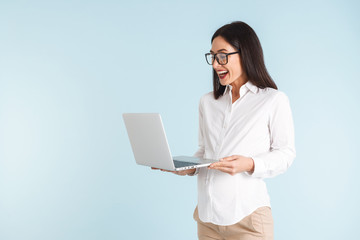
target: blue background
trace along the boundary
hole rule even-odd
[[[210,50],[210,39],[215,30],[225,24],[235,20],[245,21],[257,32],[263,47],[267,68],[280,89],[289,96],[295,120],[297,156],[292,166],[285,174],[266,180],[270,193],[275,224],[275,239],[354,239],[358,237],[358,217],[360,213],[359,158],[360,113],[359,109],[360,4],[356,1],[180,1],[0,1],[0,239],[196,239],[196,224],[191,217],[196,204],[196,178],[179,176],[155,171],[135,164],[121,115],[124,112],[161,112],[173,155],[194,153],[197,149],[198,103],[201,96],[211,90],[211,67],[206,64],[204,54]]]

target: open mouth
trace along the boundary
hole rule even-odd
[[[223,79],[227,76],[228,72],[229,71],[221,71],[217,72],[217,73],[220,79]]]

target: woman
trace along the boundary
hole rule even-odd
[[[210,52],[206,54],[207,63],[213,66],[213,92],[206,94],[201,98],[199,108],[199,149],[194,156],[220,160],[207,168],[193,169],[174,173],[181,175],[198,175],[198,205],[194,213],[194,219],[198,222],[198,239],[273,239],[273,222],[269,199],[264,178],[273,177],[286,171],[291,164],[295,156],[293,120],[287,96],[278,90],[276,85],[266,70],[261,45],[253,29],[244,22],[233,22],[222,27],[215,32],[211,40],[212,46]]]

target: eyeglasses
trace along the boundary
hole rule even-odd
[[[240,53],[240,51],[236,51],[238,52],[226,53],[218,53],[214,54],[210,53],[206,53],[205,56],[206,60],[209,65],[213,65],[213,64],[215,60],[216,59],[219,65],[226,65],[228,62],[228,55],[237,54],[235,53]]]

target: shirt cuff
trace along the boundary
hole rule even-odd
[[[264,174],[266,172],[266,168],[263,160],[255,157],[252,157],[252,158],[254,162],[254,170],[252,173],[246,172],[248,175],[255,177],[257,177],[261,178]]]

